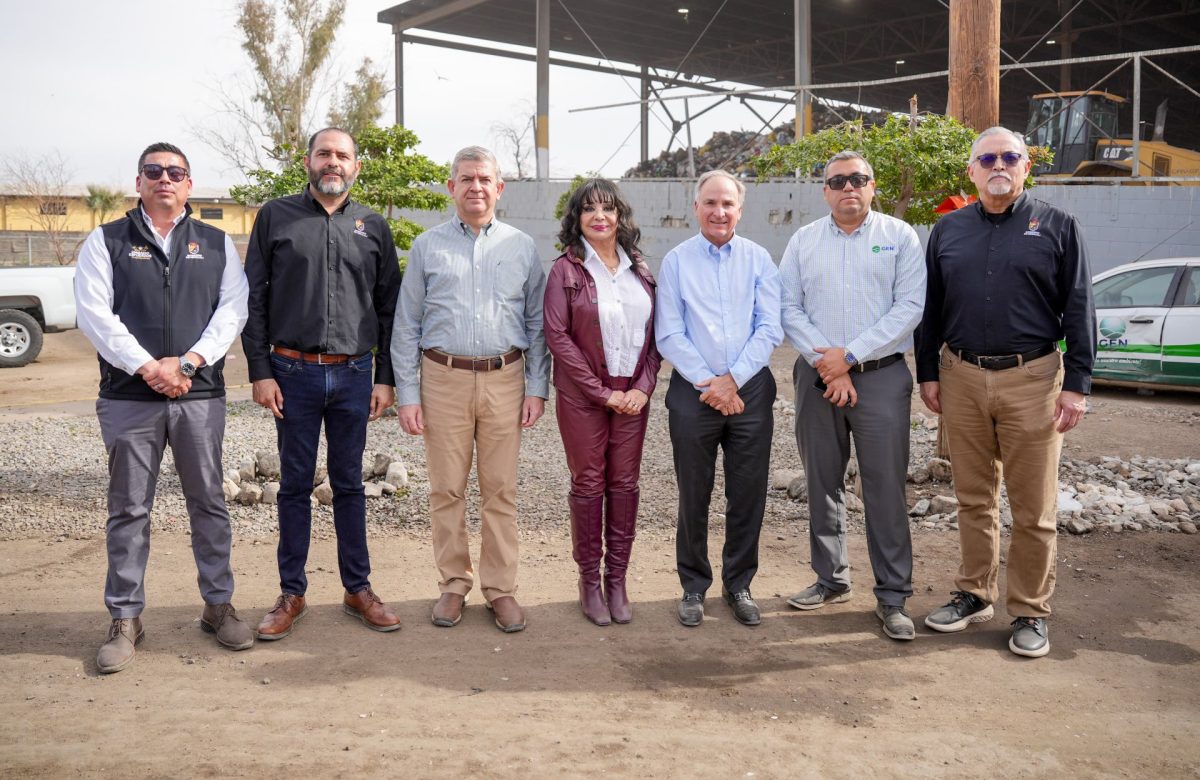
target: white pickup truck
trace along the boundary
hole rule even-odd
[[[58,267],[0,268],[0,368],[22,366],[34,360],[41,351],[43,331],[52,332],[76,328],[76,309],[73,288],[74,266]]]

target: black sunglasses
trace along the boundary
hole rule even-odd
[[[1012,167],[1016,165],[1023,159],[1023,154],[1010,151],[999,154],[991,153],[980,154],[975,158],[976,162],[986,168],[992,168],[998,159],[1002,159],[1006,167]]]
[[[856,190],[866,186],[871,181],[871,177],[866,174],[859,173],[848,175],[835,175],[826,180],[826,186],[833,190],[843,190],[848,181]]]
[[[141,169],[141,173],[148,179],[152,181],[156,181],[160,179],[165,172],[172,182],[182,182],[188,175],[187,169],[179,166],[169,166],[165,167],[157,164],[144,164]]]

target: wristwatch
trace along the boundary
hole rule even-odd
[[[180,373],[189,378],[194,377],[197,371],[197,366],[185,356],[179,357],[180,365]]]
[[[858,359],[851,352],[847,351],[844,353],[845,361],[850,367],[854,367],[858,363]]]

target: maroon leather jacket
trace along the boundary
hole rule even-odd
[[[580,396],[602,407],[611,395],[611,377],[607,370],[600,324],[595,281],[571,248],[552,265],[545,290],[543,318],[546,343],[553,357],[553,382],[558,391]],[[655,388],[661,358],[655,346],[653,325],[654,315],[655,281],[649,269],[639,255],[630,257],[639,280],[651,299],[651,315],[647,321],[645,341],[629,386],[650,396]]]

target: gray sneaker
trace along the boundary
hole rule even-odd
[[[1019,617],[1012,622],[1013,631],[1009,644],[1010,651],[1018,655],[1034,658],[1046,655],[1049,651],[1048,630],[1047,621],[1043,618]]]
[[[787,601],[788,605],[798,610],[813,610],[818,609],[828,604],[842,603],[848,601],[851,597],[850,587],[840,591],[832,590],[818,582],[791,597]]]
[[[106,642],[100,648],[97,655],[98,670],[104,674],[116,673],[126,667],[134,658],[136,645],[142,641],[144,633],[140,617],[112,619]]]
[[[879,603],[876,608],[875,613],[882,623],[884,633],[893,640],[910,641],[915,638],[915,630],[913,622],[906,612],[903,606],[886,605]]]
[[[950,602],[929,614],[924,621],[926,626],[934,630],[945,633],[961,631],[971,623],[982,622],[992,619],[994,612],[993,607],[972,594],[961,591],[954,591]]]
[[[696,627],[702,623],[704,616],[704,594],[685,592],[677,607],[677,616],[681,624],[688,627]]]

